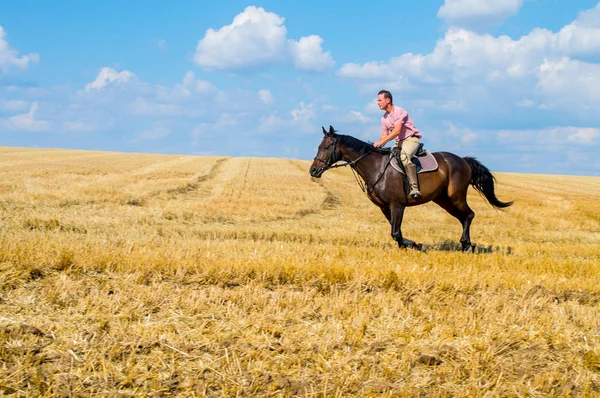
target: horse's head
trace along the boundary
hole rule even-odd
[[[316,178],[320,178],[323,173],[340,159],[340,154],[337,145],[338,136],[335,133],[335,131],[331,125],[328,132],[322,127],[324,136],[318,148],[318,151],[310,168],[310,175]]]

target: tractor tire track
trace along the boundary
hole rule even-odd
[[[184,195],[188,195],[198,191],[201,187],[201,185],[214,179],[218,176],[224,164],[230,160],[230,158],[219,158],[208,172],[198,175],[194,180],[183,185],[165,190],[161,190],[155,191],[147,196],[148,199],[156,197],[164,193],[168,194],[169,196],[176,197]]]
[[[325,186],[323,182],[311,176],[311,182],[319,186],[324,193],[325,193],[325,197],[321,203],[320,208],[324,210],[332,210],[337,208],[341,206],[342,202],[340,198],[330,189]],[[289,163],[293,165],[299,169],[303,172],[308,172],[300,163],[299,165],[298,161],[289,160]]]

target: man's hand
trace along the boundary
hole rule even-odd
[[[385,146],[386,143],[388,143],[384,140],[380,140],[376,142],[373,145],[374,147],[379,148]]]

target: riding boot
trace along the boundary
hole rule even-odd
[[[413,163],[405,165],[406,174],[409,180],[411,187],[409,194],[409,198],[416,199],[422,196],[422,195],[419,189],[418,182],[416,167]]]

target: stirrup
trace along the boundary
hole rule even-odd
[[[418,188],[415,190],[411,186],[411,190],[409,193],[410,198],[412,199],[416,199],[422,197],[422,195]]]

